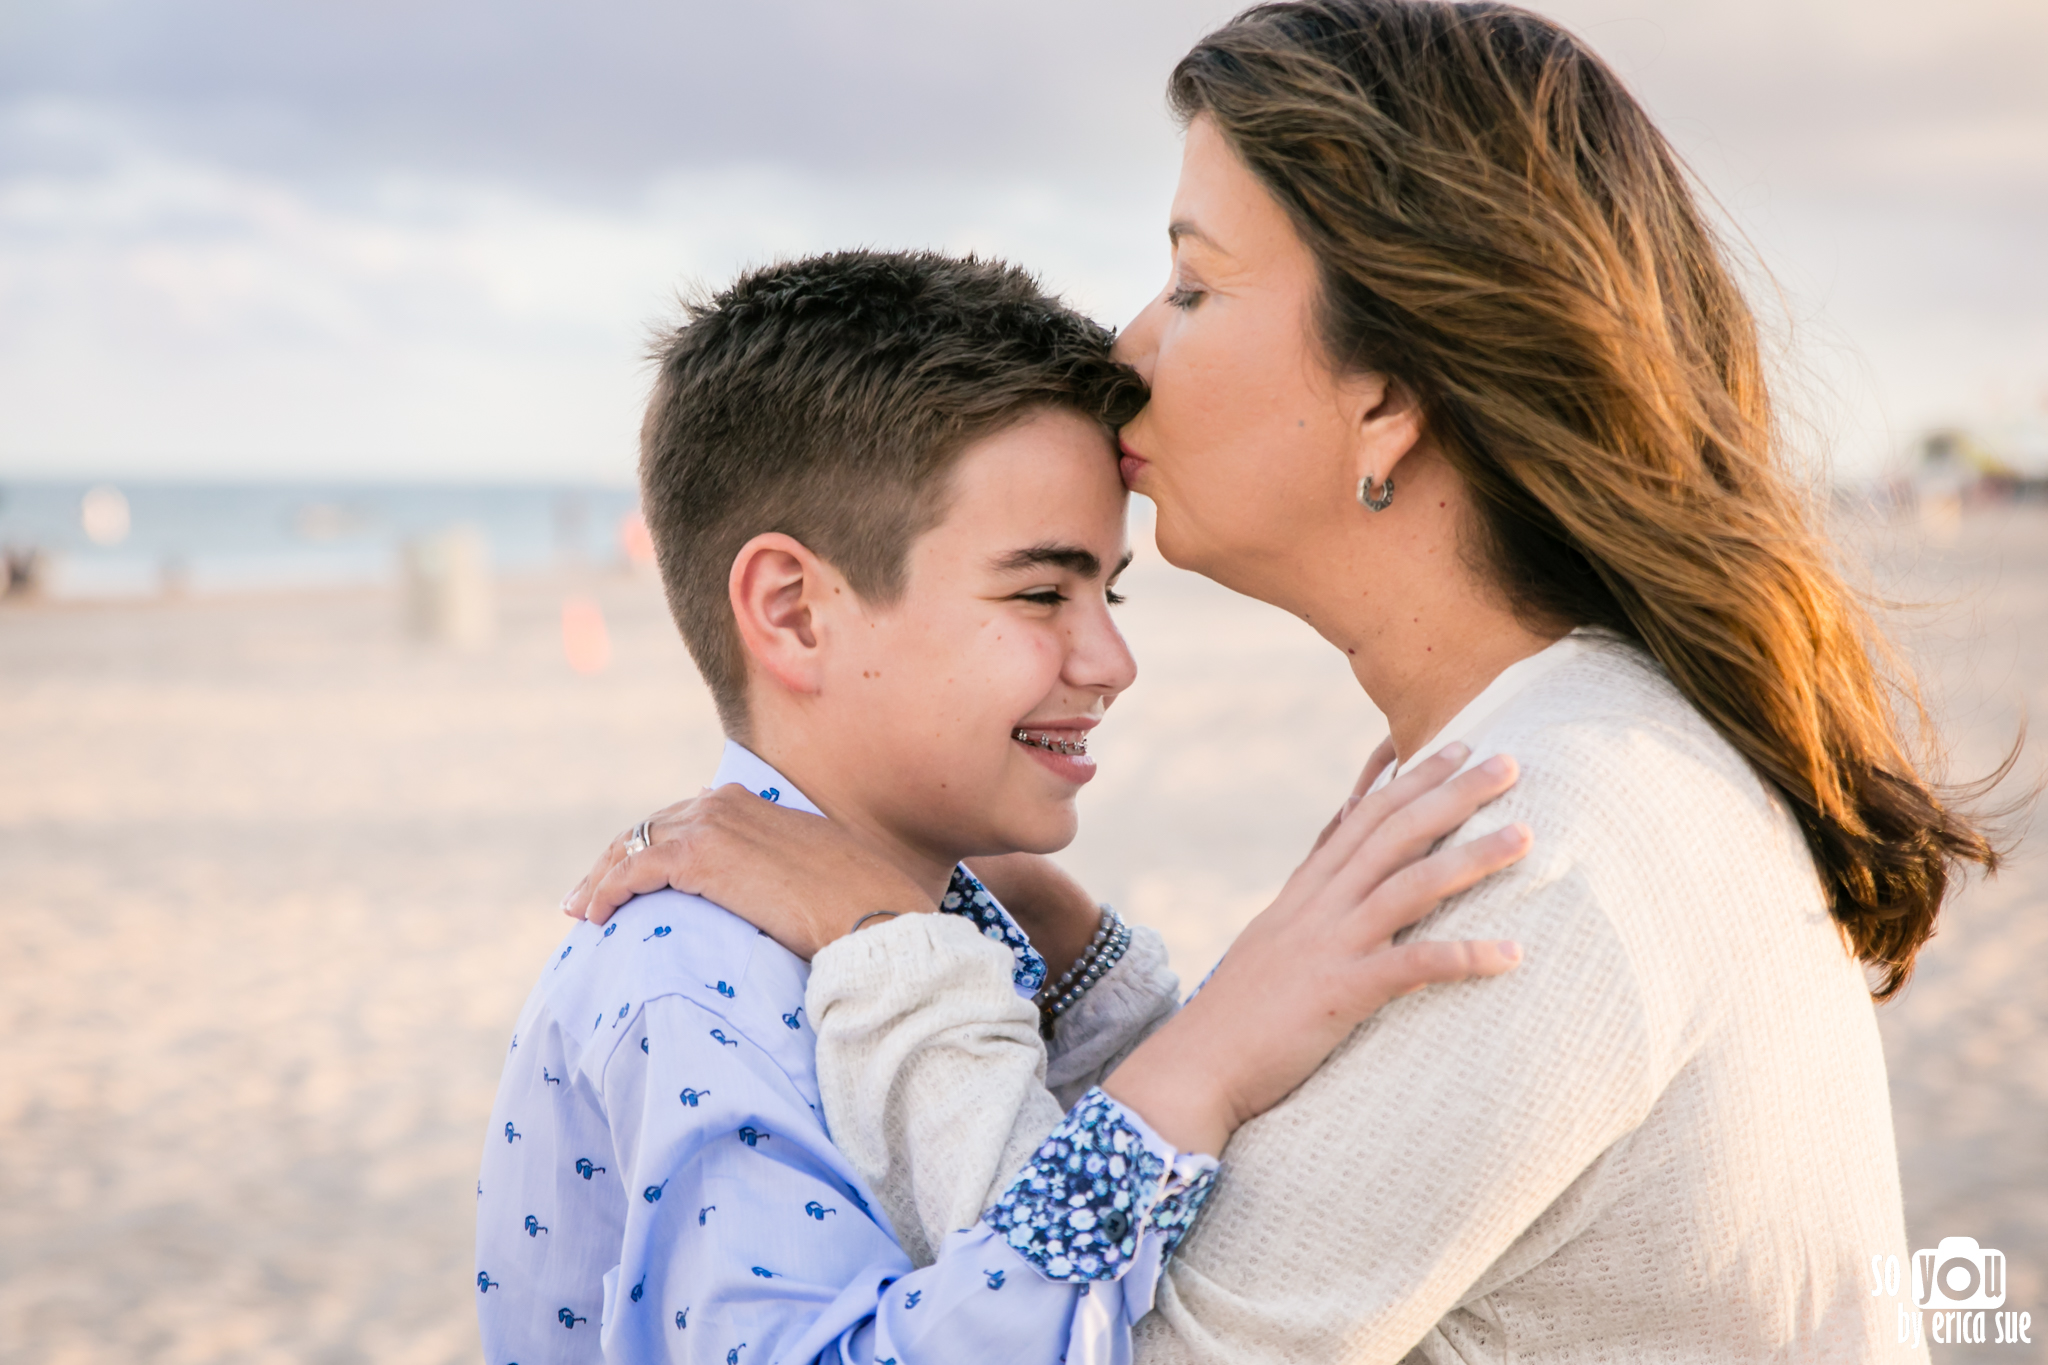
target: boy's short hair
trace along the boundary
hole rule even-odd
[[[754,535],[785,533],[837,568],[864,599],[886,605],[901,595],[911,543],[943,518],[946,477],[964,448],[1046,407],[1070,410],[1113,428],[1137,413],[1146,392],[1136,373],[1109,358],[1113,333],[1062,304],[1023,270],[1002,262],[937,254],[852,251],[808,258],[750,272],[710,300],[688,305],[681,325],[659,337],[651,353],[659,370],[640,435],[643,506],[673,617],[711,691],[727,733],[745,736],[746,657],[728,602],[728,578],[737,551]]]

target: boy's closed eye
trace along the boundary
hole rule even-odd
[[[1027,601],[1037,605],[1052,607],[1069,600],[1067,594],[1057,588],[1041,588],[1014,595],[1013,600]],[[1112,586],[1104,589],[1104,600],[1111,606],[1121,605],[1128,599]]]
[[[1063,545],[1043,544],[1012,552],[998,560],[993,566],[998,573],[1015,573],[1048,567],[1064,570],[1070,577],[1091,582],[1102,577],[1103,564],[1095,554],[1083,548]],[[1038,586],[1012,595],[1010,599],[1030,602],[1036,605],[1055,607],[1070,599],[1061,586]],[[1115,584],[1132,560],[1132,555],[1128,551],[1109,573],[1104,591],[1105,601],[1112,606],[1121,604],[1127,599],[1115,590]]]

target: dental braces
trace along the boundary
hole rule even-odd
[[[1087,754],[1087,739],[1061,740],[1044,733],[1033,734],[1020,727],[1013,731],[1013,738],[1021,742],[1067,756],[1078,756]]]

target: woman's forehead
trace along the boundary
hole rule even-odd
[[[1308,254],[1285,210],[1210,121],[1202,115],[1190,124],[1180,180],[1172,204],[1168,233],[1174,248],[1211,269],[1251,268]]]

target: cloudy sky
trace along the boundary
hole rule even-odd
[[[628,480],[646,334],[680,289],[778,255],[855,244],[985,250],[1023,260],[1104,320],[1120,323],[1158,287],[1178,142],[1160,95],[1174,58],[1237,5],[1206,0],[814,0],[394,3],[390,0],[12,0],[0,9],[0,475]],[[1867,470],[1930,423],[2014,424],[2048,409],[2048,2],[2026,0],[1560,0],[1535,6],[1584,34],[1634,85],[1773,274],[1803,410],[1846,474]]]

